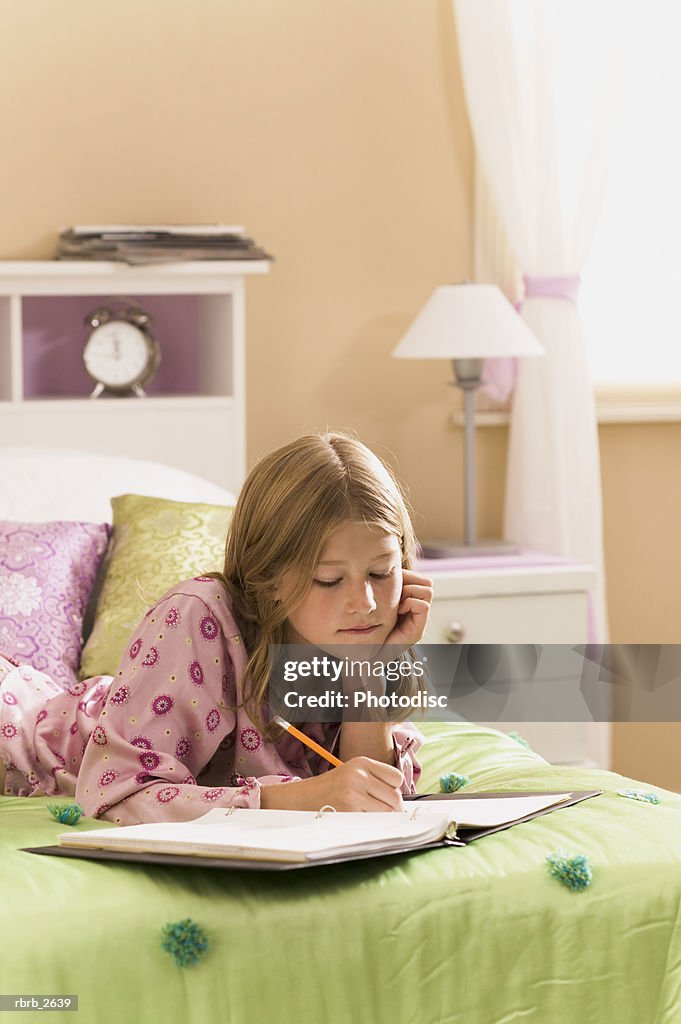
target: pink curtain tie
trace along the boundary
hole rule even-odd
[[[537,276],[525,275],[523,279],[525,290],[524,298],[513,305],[520,314],[523,302],[531,298],[557,298],[577,303],[581,282],[580,275],[562,276]],[[481,393],[498,402],[504,403],[508,401],[515,388],[517,376],[517,360],[512,357],[486,360],[483,372]]]
[[[525,299],[534,298],[554,298],[567,300],[577,304],[581,282],[580,275],[562,276],[538,276],[524,275],[523,280],[525,291]]]
[[[524,298],[514,304],[517,311],[521,313],[523,302],[531,298],[557,298],[577,303],[581,282],[580,275],[562,276],[537,276],[525,275],[523,279],[525,291]],[[508,401],[515,388],[517,376],[517,360],[512,357],[486,360],[483,372],[481,393],[502,404]]]

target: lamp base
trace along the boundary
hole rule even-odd
[[[499,539],[483,539],[473,544],[465,544],[459,541],[435,539],[421,544],[421,557],[434,559],[441,558],[495,556],[517,554],[520,549],[516,543]]]

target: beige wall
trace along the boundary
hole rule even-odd
[[[679,470],[681,447],[681,423],[600,426],[603,492],[605,552],[612,641],[624,643],[680,643],[681,639],[681,475]],[[681,791],[681,723],[622,724],[613,726],[613,764],[622,774]]]
[[[3,158],[0,162],[0,258],[49,258],[59,226],[80,222],[224,221],[241,224],[278,258],[269,277],[248,282],[248,337],[249,461],[304,431],[329,426],[351,428],[393,462],[409,485],[423,535],[460,531],[461,433],[448,424],[453,398],[445,365],[390,360],[390,351],[434,284],[463,279],[471,270],[472,142],[465,110],[450,0],[192,0],[116,0],[24,0],[3,6],[0,18],[0,82]],[[601,428],[606,550],[613,641],[675,641],[681,597],[678,578],[681,487],[677,470],[681,426]],[[656,761],[621,726],[615,729],[615,766],[681,788],[670,727],[655,737]],[[489,429],[480,438],[481,533],[500,532],[506,431]]]
[[[216,221],[241,224],[277,258],[270,276],[248,282],[248,399],[249,461],[308,429],[349,427],[385,454],[392,453],[432,531],[445,530],[457,503],[460,437],[446,426],[451,397],[446,366],[390,360],[391,349],[436,282],[458,281],[470,272],[472,145],[465,113],[450,0],[228,0],[147,0],[142,4],[128,0],[26,0],[3,8],[0,41],[0,88],[5,99],[2,134],[8,146],[0,166],[0,258],[50,257],[58,226],[78,222]],[[435,475],[427,467],[446,464],[453,472]]]

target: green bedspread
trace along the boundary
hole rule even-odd
[[[464,723],[420,724],[425,736],[419,792],[438,791],[440,775],[451,770],[471,777],[469,790],[603,788],[604,795],[483,838],[465,848],[448,848],[331,866],[276,873],[103,863],[35,856],[17,848],[51,844],[65,827],[53,821],[45,808],[50,799],[0,798],[0,994],[78,994],[78,1014],[54,1013],[58,1019],[86,1024],[178,1024],[193,1021],[227,1024],[344,1024],[569,1024],[671,1024],[681,1021],[681,796],[603,771],[553,767],[502,733]],[[211,944],[202,962],[181,968],[160,947],[162,925],[188,917],[203,927]],[[576,894],[548,875],[544,858],[558,847],[588,856],[594,874],[590,887]],[[662,802],[655,806],[618,796],[615,791],[626,786],[656,791]],[[19,1021],[43,1020],[45,1013],[24,1012]],[[101,827],[101,822],[82,820],[77,829]]]

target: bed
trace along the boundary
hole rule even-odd
[[[49,797],[0,797],[0,994],[78,995],[79,1020],[101,1024],[127,1019],[147,1024],[216,1019],[238,1024],[271,1020],[309,1024],[364,1021],[374,1024],[566,1024],[616,1021],[620,1024],[677,1024],[681,1018],[681,796],[607,771],[553,766],[509,735],[468,722],[425,723],[418,793],[438,791],[441,776],[454,771],[469,778],[468,791],[603,789],[603,795],[483,838],[469,845],[274,874],[71,860],[27,854],[21,848],[53,844],[64,827],[48,814]],[[35,500],[35,512],[100,523],[109,512],[108,499],[125,491],[135,481],[160,500],[229,501],[230,495],[174,472],[133,466],[86,476],[75,502],[64,462],[59,477],[71,505]],[[189,918],[204,931],[208,946],[198,963],[182,967],[161,946],[163,926]],[[590,886],[574,892],[548,873],[546,855],[559,850],[587,857],[593,873]],[[13,488],[5,488],[0,503],[0,518],[36,522]],[[619,789],[657,795],[659,803],[622,796]],[[18,478],[36,455],[15,454]],[[27,1010],[22,1020],[36,1020],[42,1011]],[[102,827],[102,822],[82,821],[79,828]],[[111,569],[106,552],[99,572]]]

